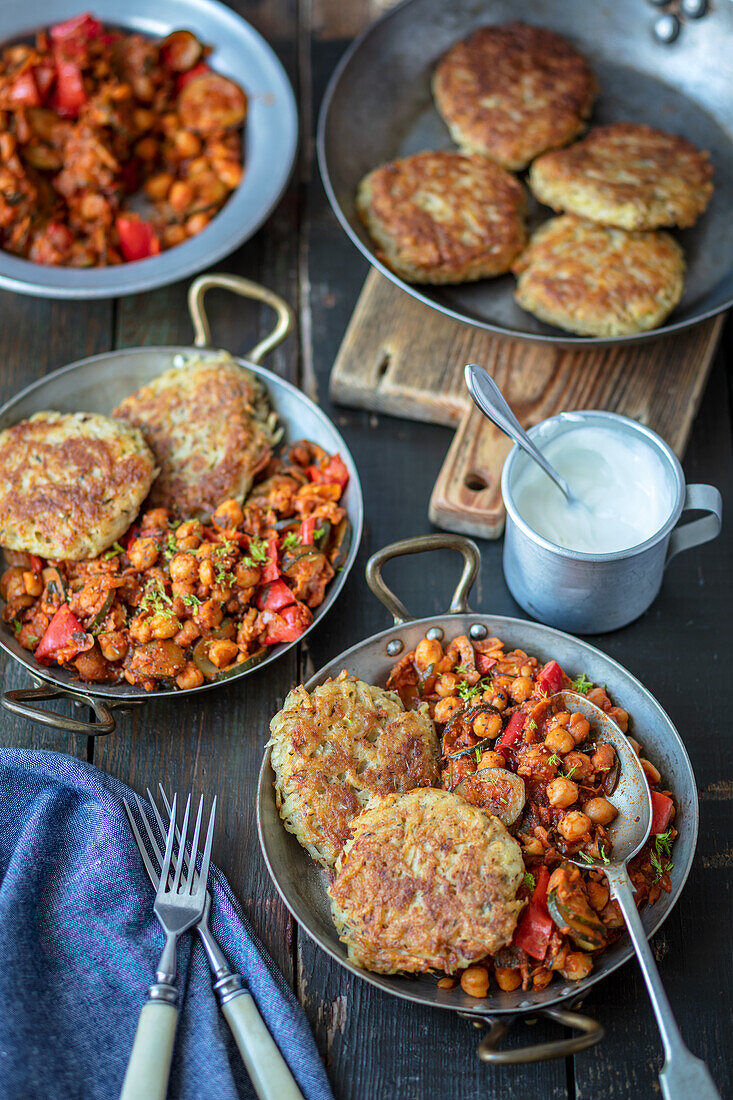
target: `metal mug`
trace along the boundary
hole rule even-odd
[[[671,448],[653,431],[622,415],[601,411],[579,411],[559,414],[535,425],[529,433],[538,445],[575,426],[602,427],[637,435],[653,447],[661,459],[674,503],[666,521],[650,538],[629,548],[606,554],[573,551],[552,543],[533,530],[517,511],[513,489],[529,458],[515,445],[510,452],[502,469],[502,493],[507,512],[503,559],[505,579],[514,598],[531,616],[541,622],[571,633],[602,633],[621,628],[639,617],[658,595],[667,563],[679,552],[715,538],[720,532],[722,520],[722,497],[715,487],[703,484],[686,485],[681,465]],[[682,512],[692,509],[711,513],[676,528]]]

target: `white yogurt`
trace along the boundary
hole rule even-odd
[[[643,542],[660,529],[669,518],[673,505],[673,490],[663,457],[641,437],[607,427],[583,426],[562,431],[547,441],[535,437],[535,441],[548,460],[566,480],[574,494],[586,507],[569,505],[562,493],[536,463],[528,459],[513,484],[513,496],[518,512],[531,528],[550,542],[568,549],[592,553],[610,553],[630,548]]]

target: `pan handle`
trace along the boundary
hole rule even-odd
[[[500,1019],[494,1019],[491,1023],[490,1029],[479,1045],[477,1053],[480,1059],[493,1065],[507,1065],[528,1064],[565,1057],[576,1054],[598,1043],[604,1037],[604,1029],[602,1025],[590,1017],[558,1007],[543,1009],[539,1014],[556,1022],[565,1027],[576,1029],[582,1033],[571,1038],[545,1042],[510,1050],[497,1050],[499,1044],[511,1025],[512,1021],[506,1022]]]
[[[133,700],[109,704],[97,697],[78,694],[61,688],[42,685],[38,687],[9,691],[0,696],[0,703],[4,709],[31,721],[37,722],[45,726],[67,732],[89,736],[107,735],[115,730],[116,722],[111,710],[118,708],[126,708],[139,705]],[[76,703],[91,706],[96,716],[96,721],[89,722],[44,710],[33,703],[59,698],[70,699]]]
[[[291,331],[294,321],[293,313],[289,305],[275,293],[252,281],[238,276],[222,274],[201,275],[193,281],[188,292],[188,305],[195,334],[194,343],[196,347],[205,348],[211,346],[211,335],[209,322],[204,306],[204,296],[207,290],[215,287],[229,290],[243,297],[260,301],[272,307],[278,316],[274,329],[244,357],[258,366],[266,354],[280,344]]]
[[[366,580],[371,590],[393,616],[396,626],[415,618],[386,584],[382,576],[382,568],[386,562],[395,557],[439,549],[454,549],[460,552],[464,560],[463,570],[453,595],[448,614],[460,614],[469,612],[467,598],[476,578],[480,564],[480,554],[477,546],[472,540],[456,534],[432,534],[405,539],[391,544],[374,553],[369,559],[366,568]]]

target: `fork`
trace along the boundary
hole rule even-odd
[[[154,912],[166,935],[166,943],[156,971],[156,982],[150,987],[148,998],[141,1011],[134,1042],[124,1081],[120,1100],[164,1100],[167,1090],[178,1011],[178,992],[176,982],[178,938],[200,920],[206,907],[206,891],[215,818],[216,796],[213,800],[199,874],[195,874],[203,810],[203,795],[199,802],[187,873],[183,879],[183,872],[191,804],[190,794],[187,800],[180,835],[178,857],[173,864],[173,852],[176,835],[177,795],[173,798],[160,877],[155,897]],[[126,810],[130,816],[129,806],[125,803]]]
[[[209,927],[211,893],[207,889],[204,913],[197,925],[197,930],[204,946],[214,979],[213,987],[258,1096],[262,1100],[303,1100],[302,1094],[277,1046],[271,1036],[253,998],[240,975],[232,972]],[[164,857],[159,842],[149,822],[141,801],[136,794],[136,802],[157,866],[153,865],[127,802],[125,808],[136,841],[152,884],[157,889]],[[167,829],[152,793],[148,787],[146,794],[153,811],[161,838],[166,835]],[[159,783],[159,789],[169,820],[172,814],[172,809],[163,786]],[[184,870],[188,864],[188,857],[184,850]],[[174,869],[177,856],[173,855]]]

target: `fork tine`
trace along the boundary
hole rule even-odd
[[[190,793],[186,801],[183,823],[181,829],[178,858],[176,862],[174,878],[172,888],[172,893],[177,894],[180,886],[183,863],[183,858],[186,848],[191,799]],[[173,829],[175,832],[175,823],[172,816]]]
[[[145,827],[153,852],[157,860],[159,873],[163,860],[163,853],[156,837],[149,823],[141,801],[136,792],[135,797],[139,813]],[[161,835],[165,835],[165,829],[161,829]]]
[[[168,828],[165,853],[161,872],[159,888],[165,890],[167,884],[170,871],[172,852],[175,833],[177,802],[177,795],[174,795],[171,811],[170,823]]]
[[[153,866],[148,853],[137,826],[131,809],[127,801],[123,799],[125,810],[138,848],[146,870],[151,880],[157,889],[158,881],[158,876]]]
[[[196,863],[203,809],[203,794],[200,797],[193,838],[191,843],[190,858],[184,888],[189,894],[192,894],[196,878]]]
[[[215,819],[217,800],[217,796],[214,797],[211,808],[204,851],[201,863],[201,867],[196,885],[195,896],[199,896],[205,893],[207,886],[211,852]]]
[[[157,806],[150,791],[148,790],[148,796],[153,806],[161,832],[165,834],[165,827],[162,818],[158,811]],[[159,782],[158,786],[167,813],[170,818],[170,804],[163,785]],[[190,863],[188,854],[185,850],[183,855],[184,863],[184,872],[188,873],[189,863]],[[180,849],[180,833],[178,829],[176,831],[176,837],[179,843]]]

